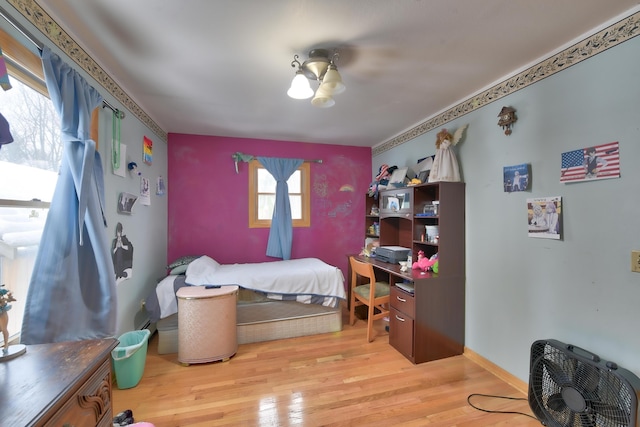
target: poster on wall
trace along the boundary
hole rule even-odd
[[[149,206],[151,201],[150,194],[150,186],[149,179],[141,176],[140,179],[140,192],[139,203],[143,205]]]
[[[548,197],[527,199],[528,237],[541,238],[560,240],[562,227],[562,197]]]
[[[518,164],[520,165],[507,166],[503,167],[503,180],[504,192],[509,192],[524,191],[529,189],[529,170],[530,172],[529,164]]]
[[[120,214],[124,214],[131,215],[133,207],[136,202],[138,197],[136,195],[129,193],[123,192],[119,194],[117,212]]]
[[[116,284],[128,279],[132,277],[133,269],[133,246],[125,234],[121,223],[117,223],[116,227],[115,236],[112,242],[111,249],[111,254],[115,272]]]
[[[152,148],[153,144],[152,140],[145,136],[143,138],[143,160],[145,164],[151,165],[152,163],[152,152],[153,152]]]
[[[164,179],[162,176],[158,176],[156,182],[156,195],[161,196],[165,195],[166,191],[166,187],[165,184]]]
[[[565,183],[604,179],[616,178],[620,177],[619,142],[612,142],[610,143],[584,148],[562,153],[560,182]]]

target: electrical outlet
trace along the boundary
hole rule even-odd
[[[640,250],[635,250],[631,251],[631,271],[634,272],[640,272]]]

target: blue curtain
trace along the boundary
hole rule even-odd
[[[287,180],[304,161],[300,159],[285,159],[262,157],[256,157],[265,168],[275,179],[277,183],[276,188],[276,197],[274,210],[267,247],[266,255],[279,258],[286,260],[291,259],[292,233],[293,231],[291,209],[290,205]]]
[[[102,103],[102,96],[78,73],[45,47],[42,53],[42,62],[48,91],[61,120],[63,151],[60,173],[36,258],[27,297],[21,339],[23,344],[34,344],[109,337],[114,336],[116,329],[116,298],[115,275],[110,255],[104,208],[104,186],[101,159],[90,136],[91,111]]]

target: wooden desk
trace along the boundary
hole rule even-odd
[[[400,265],[393,264],[362,256],[355,256],[356,259],[373,264],[377,280],[387,280],[391,285],[391,301],[389,343],[411,361],[416,364],[462,354],[464,346],[464,333],[465,283],[463,274],[444,276],[430,272],[422,273],[418,270],[400,271]],[[414,294],[411,294],[393,285],[406,281],[414,282]],[[351,272],[349,268],[349,291],[351,287]]]
[[[72,425],[76,427],[87,426],[112,426],[113,422],[112,410],[111,351],[119,342],[115,339],[104,339],[34,345],[27,346],[26,353],[13,359],[0,363],[0,409],[1,419],[0,424],[8,426],[55,426]]]

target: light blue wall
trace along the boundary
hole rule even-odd
[[[447,128],[454,130],[464,123],[470,123],[465,140],[456,147],[466,187],[466,346],[527,383],[530,345],[537,339],[553,338],[583,347],[640,375],[640,342],[636,334],[640,321],[640,274],[630,272],[630,251],[640,248],[640,194],[638,190],[640,149],[640,37],[636,37],[447,124]],[[570,184],[559,183],[561,152],[619,140],[622,178]],[[562,241],[528,238],[527,233],[526,198],[562,196],[564,232]],[[382,163],[401,166],[413,164],[417,158],[435,153],[435,135],[439,129],[434,130],[374,157],[372,175]],[[528,162],[532,169],[532,186],[529,192],[503,193],[502,167]],[[497,123],[497,115],[503,105],[514,106],[519,118],[510,136],[505,136]]]
[[[127,161],[132,160],[137,163],[142,174],[151,180],[152,193],[150,206],[135,205],[132,215],[117,214],[117,200],[120,192],[139,194],[140,190],[139,178],[128,175],[124,178],[112,174],[110,146],[112,138],[112,111],[104,107],[99,114],[99,152],[102,158],[104,171],[107,232],[110,241],[114,238],[116,224],[121,221],[125,233],[134,245],[133,265],[134,269],[133,277],[120,283],[117,290],[118,302],[118,336],[139,326],[141,319],[141,301],[154,289],[158,279],[166,275],[167,241],[167,196],[159,197],[155,195],[155,183],[158,176],[167,177],[167,144],[139,119],[112,96],[97,81],[82,70],[72,59],[59,49],[21,15],[3,1],[1,4],[13,19],[30,32],[42,43],[46,44],[68,64],[81,72],[90,84],[96,88],[111,105],[125,111],[126,115],[121,127],[121,140],[128,148]],[[149,166],[142,163],[142,142],[145,135],[153,140],[153,163]],[[11,34],[32,51],[37,52],[36,48],[3,19],[0,19],[0,27]]]
[[[111,110],[104,108],[100,117],[100,151],[105,171],[105,193],[107,210],[108,230],[110,241],[115,237],[115,227],[118,222],[122,223],[124,232],[134,246],[133,263],[133,277],[117,284],[118,306],[118,335],[139,327],[142,320],[141,303],[154,288],[158,280],[166,275],[168,207],[168,197],[155,195],[157,177],[162,175],[168,190],[167,173],[168,167],[166,142],[162,140],[130,112],[126,110],[126,117],[121,123],[121,143],[127,146],[127,162],[132,161],[136,162],[139,171],[150,181],[151,201],[148,207],[137,201],[130,215],[117,214],[118,195],[122,192],[140,195],[140,177],[127,173],[125,178],[112,174],[110,150],[111,145],[112,125]],[[145,164],[142,160],[144,135],[153,141],[153,160],[151,165]],[[110,104],[122,109],[122,105],[118,103],[110,96],[105,95]]]

